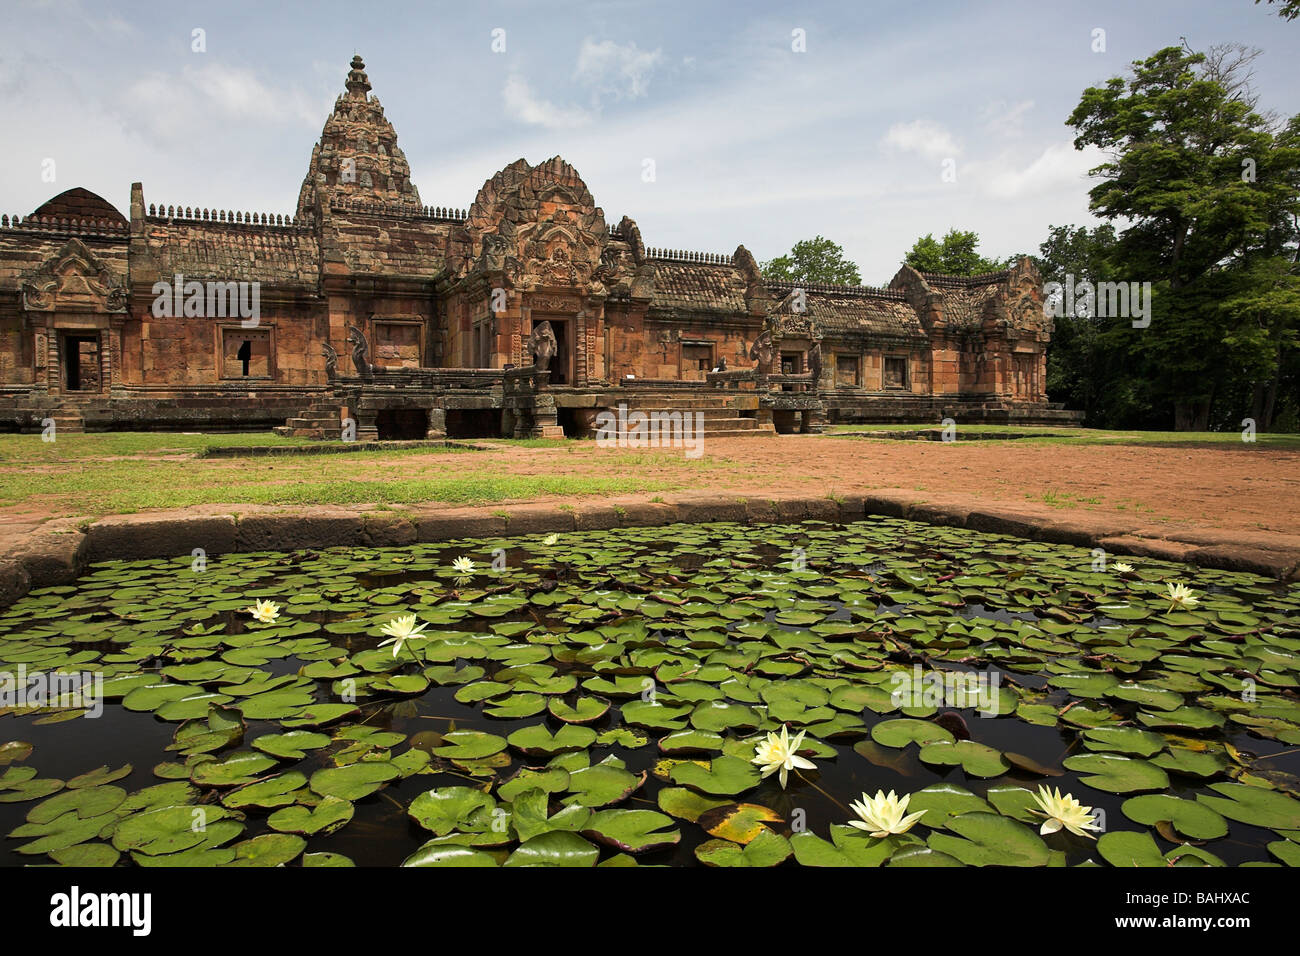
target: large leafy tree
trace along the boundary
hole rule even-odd
[[[796,242],[790,253],[761,263],[759,267],[766,278],[805,283],[820,283],[840,285],[861,285],[861,279],[858,267],[845,257],[842,246],[819,235],[813,239]]]
[[[976,232],[951,229],[942,239],[936,240],[932,234],[927,234],[916,241],[903,261],[922,272],[966,276],[998,271],[1005,267],[1006,263],[987,259],[978,253],[979,238]]]
[[[1172,409],[1175,428],[1209,428],[1215,397],[1227,401],[1239,376],[1276,376],[1285,365],[1294,322],[1289,299],[1296,294],[1295,225],[1300,208],[1300,161],[1296,119],[1284,126],[1257,111],[1249,76],[1255,53],[1236,46],[1222,46],[1203,53],[1170,46],[1133,65],[1132,74],[1086,90],[1067,123],[1078,132],[1074,145],[1101,147],[1109,159],[1091,172],[1103,180],[1090,191],[1091,209],[1102,218],[1124,223],[1111,258],[1115,281],[1152,282],[1155,300],[1150,328],[1138,329],[1115,322],[1108,331],[1114,343],[1148,370],[1160,398]],[[1273,275],[1277,287],[1264,296],[1258,280]],[[1265,359],[1261,339],[1277,345],[1272,359]],[[1253,308],[1246,307],[1253,288],[1263,295]]]

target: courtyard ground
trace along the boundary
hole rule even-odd
[[[486,506],[503,502],[652,501],[668,493],[705,492],[752,500],[792,494],[833,498],[849,494],[890,493],[915,501],[1010,509],[1047,518],[1138,523],[1151,535],[1192,528],[1263,547],[1300,546],[1300,436],[1261,436],[1251,444],[1232,434],[1199,435],[1062,430],[1062,437],[950,442],[893,440],[862,436],[870,427],[817,436],[776,436],[705,440],[703,455],[693,460],[674,449],[612,449],[581,441],[475,442],[475,450],[421,447],[386,451],[246,457],[202,457],[210,448],[237,445],[302,445],[268,435],[93,434],[64,436],[49,444],[36,435],[0,435],[0,549],[52,518],[81,518],[185,508],[244,507],[335,505],[402,509],[411,505]]]

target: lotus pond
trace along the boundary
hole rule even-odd
[[[97,564],[74,585],[37,590],[0,614],[0,666],[11,683],[0,726],[0,823],[6,863],[119,866],[576,865],[845,866],[1018,865],[1300,865],[1300,589],[1250,575],[1138,559],[1097,572],[1089,551],[878,517],[846,526],[709,524],[451,542],[446,545],[227,555],[196,569],[190,559]],[[89,672],[103,677],[100,708],[13,701],[16,674]],[[909,797],[908,822],[877,838],[850,805],[883,790]],[[1090,827],[1045,829],[1041,785],[1092,808]],[[785,778],[755,762],[756,749],[784,727],[799,752]],[[413,613],[417,633],[396,643],[383,629]],[[263,624],[248,611],[260,600],[278,605]]]

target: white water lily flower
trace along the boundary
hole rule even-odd
[[[1199,599],[1191,588],[1184,584],[1167,583],[1170,611],[1179,608],[1190,610],[1196,607],[1199,603]]]
[[[904,834],[928,811],[923,810],[909,815],[904,814],[911,798],[908,794],[899,799],[892,789],[886,797],[884,790],[879,790],[874,798],[863,792],[861,802],[851,802],[850,807],[862,819],[849,821],[850,826],[866,831],[874,838],[883,838],[893,834]]]
[[[457,558],[451,563],[454,570],[461,574],[467,575],[472,573],[474,569],[474,562],[468,557],[462,556]]]
[[[390,639],[380,643],[380,647],[393,644],[393,654],[395,658],[407,640],[421,635],[427,625],[423,623],[417,625],[415,613],[395,618],[383,626],[381,630],[383,634],[388,635]]]
[[[794,769],[815,769],[815,765],[808,759],[798,756],[797,752],[807,731],[800,731],[795,738],[790,739],[787,726],[783,725],[780,734],[769,732],[764,740],[756,744],[756,754],[751,762],[762,767],[762,776],[767,777],[779,770],[779,778],[782,788],[786,786],[789,770]]]
[[[551,534],[544,538],[542,544],[549,547],[556,544],[558,540],[558,534]]]
[[[1063,827],[1073,834],[1095,839],[1087,830],[1101,830],[1097,824],[1091,808],[1082,806],[1078,800],[1069,794],[1063,796],[1058,789],[1054,792],[1050,791],[1044,786],[1040,785],[1038,794],[1033,796],[1043,810],[1035,810],[1030,807],[1030,812],[1047,818],[1040,828],[1040,834],[1045,835],[1059,831]]]
[[[258,600],[255,605],[244,610],[249,613],[258,621],[262,623],[273,623],[279,615],[279,605],[268,600]]]
[[[1133,572],[1133,567],[1127,563],[1121,562],[1114,562],[1111,566],[1113,571],[1118,574],[1123,574]]]

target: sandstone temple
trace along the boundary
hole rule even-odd
[[[826,422],[1076,423],[1078,416],[1046,401],[1045,356],[1053,324],[1044,314],[1041,279],[1028,259],[1003,272],[972,277],[922,274],[904,265],[886,288],[795,285],[766,279],[743,244],[730,255],[649,248],[631,217],[609,222],[574,168],[558,156],[535,166],[520,158],[487,179],[468,209],[425,206],[359,57],[312,153],[293,216],[148,203],[141,183],[132,184],[129,217],[87,189],[67,189],[26,216],[0,216],[0,431],[146,429],[266,429],[327,439],[589,435],[600,410],[700,410],[710,434],[731,435],[819,430]]]

